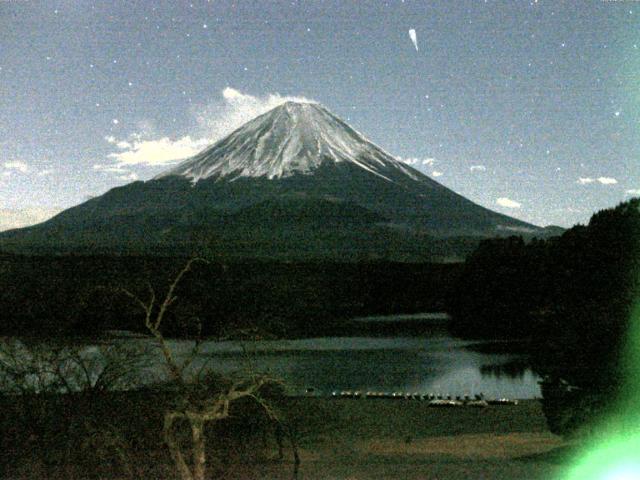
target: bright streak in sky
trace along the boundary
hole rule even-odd
[[[419,49],[417,41],[417,35],[415,29],[410,29],[409,32],[409,36],[417,52]]]

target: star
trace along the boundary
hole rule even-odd
[[[112,122],[114,125],[118,125],[119,124],[119,120],[117,119],[113,119]]]
[[[615,113],[614,111],[614,115],[617,117],[619,117],[621,113],[620,111],[616,111]]]
[[[203,29],[207,29],[207,24],[205,24],[207,23],[203,24]]]
[[[128,82],[128,86],[132,86],[133,85],[132,82]]]

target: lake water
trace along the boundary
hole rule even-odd
[[[436,334],[431,336],[398,338],[360,337],[334,337],[257,343],[253,346],[247,356],[254,369],[267,371],[284,380],[292,393],[300,393],[311,387],[316,394],[327,395],[334,391],[351,390],[389,392],[413,392],[449,395],[473,395],[482,393],[488,398],[503,397],[525,399],[540,397],[539,378],[528,368],[510,368],[522,358],[512,354],[493,354],[481,353],[472,348],[476,343],[460,340],[444,334]],[[202,357],[211,359],[212,364],[227,372],[247,365],[239,345],[231,342],[205,346]]]
[[[482,393],[488,398],[509,398],[526,399],[540,397],[538,378],[530,369],[520,366],[522,357],[512,354],[483,353],[492,349],[477,348],[479,344],[454,338],[441,328],[437,327],[427,335],[407,337],[331,337],[306,339],[251,342],[204,342],[191,368],[192,373],[203,367],[225,373],[249,369],[258,372],[265,372],[282,379],[290,394],[299,394],[312,387],[316,395],[329,395],[334,391],[350,390],[451,395],[473,395]],[[150,338],[124,335],[111,338],[107,343],[124,345],[140,350],[144,345],[149,351],[143,362],[149,375],[141,375],[139,383],[163,378],[162,355]],[[170,345],[177,359],[186,358],[194,344],[186,341],[171,341]],[[100,348],[86,344],[81,350],[84,358],[96,357],[92,360],[93,367],[101,361],[93,361],[102,354]]]

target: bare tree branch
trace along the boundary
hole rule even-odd
[[[168,309],[178,298],[175,293],[178,286],[195,262],[207,262],[199,258],[191,258],[176,276],[170,285],[164,298],[155,312],[156,294],[149,284],[150,300],[145,302],[128,290],[122,289],[124,293],[136,302],[143,310],[145,314],[144,324],[149,332],[155,339],[160,347],[166,364],[174,381],[183,388],[183,397],[179,407],[165,412],[164,420],[163,435],[181,480],[204,480],[206,473],[206,439],[204,430],[207,423],[219,421],[228,418],[231,403],[243,398],[251,398],[260,405],[270,420],[278,421],[276,413],[259,395],[260,388],[273,381],[265,376],[256,375],[246,348],[243,343],[243,352],[251,372],[250,376],[235,381],[226,389],[208,398],[203,399],[189,393],[185,372],[193,363],[199,352],[201,341],[201,323],[198,324],[199,329],[197,337],[186,359],[178,363],[161,331],[162,324]],[[175,436],[176,421],[186,419],[191,429],[191,451],[192,467],[188,465],[180,445]],[[203,387],[197,383],[202,381],[203,365],[195,379],[196,386]]]

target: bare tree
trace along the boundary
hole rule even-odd
[[[148,349],[143,345],[132,345],[121,343],[93,346],[54,342],[40,343],[30,343],[16,339],[2,338],[0,342],[0,394],[9,397],[14,408],[11,422],[20,426],[14,430],[22,433],[12,440],[22,446],[21,450],[28,456],[29,460],[41,465],[49,463],[45,458],[51,455],[59,459],[68,467],[76,467],[79,461],[121,466],[125,478],[139,478],[140,474],[131,454],[133,448],[117,426],[105,419],[98,420],[93,414],[98,401],[104,400],[103,392],[128,389],[140,384],[139,373],[144,365],[148,363]],[[54,426],[50,419],[58,409],[68,412],[62,425]],[[64,406],[74,405],[71,410]]]
[[[91,348],[81,345],[56,344],[51,342],[29,345],[16,339],[0,339],[0,391],[6,394],[30,395],[43,393],[60,394],[83,393],[94,393],[112,390],[124,390],[138,385],[140,379],[138,377],[143,367],[148,361],[150,350],[142,345],[129,345],[122,343],[103,345]]]
[[[179,388],[182,395],[177,407],[167,410],[164,415],[163,438],[168,448],[181,480],[204,480],[206,472],[206,444],[205,429],[206,425],[229,417],[230,405],[239,399],[248,398],[255,401],[271,421],[279,422],[276,413],[260,395],[260,390],[266,385],[275,381],[266,376],[253,373],[243,378],[231,382],[220,391],[202,394],[193,394],[194,386],[187,377],[186,373],[197,355],[200,347],[200,339],[196,340],[190,353],[183,361],[178,361],[161,331],[162,324],[169,307],[174,304],[177,298],[175,291],[179,284],[196,262],[207,262],[199,258],[191,258],[170,285],[164,298],[159,301],[153,288],[148,284],[149,299],[144,301],[128,290],[122,291],[140,306],[145,314],[144,322],[147,329],[157,342],[161,351],[171,379]],[[184,453],[176,437],[175,426],[178,420],[183,420],[188,423],[191,433],[191,450],[190,455]],[[186,460],[191,455],[191,466]],[[296,465],[299,461],[295,451]],[[198,377],[195,381],[197,388]]]

